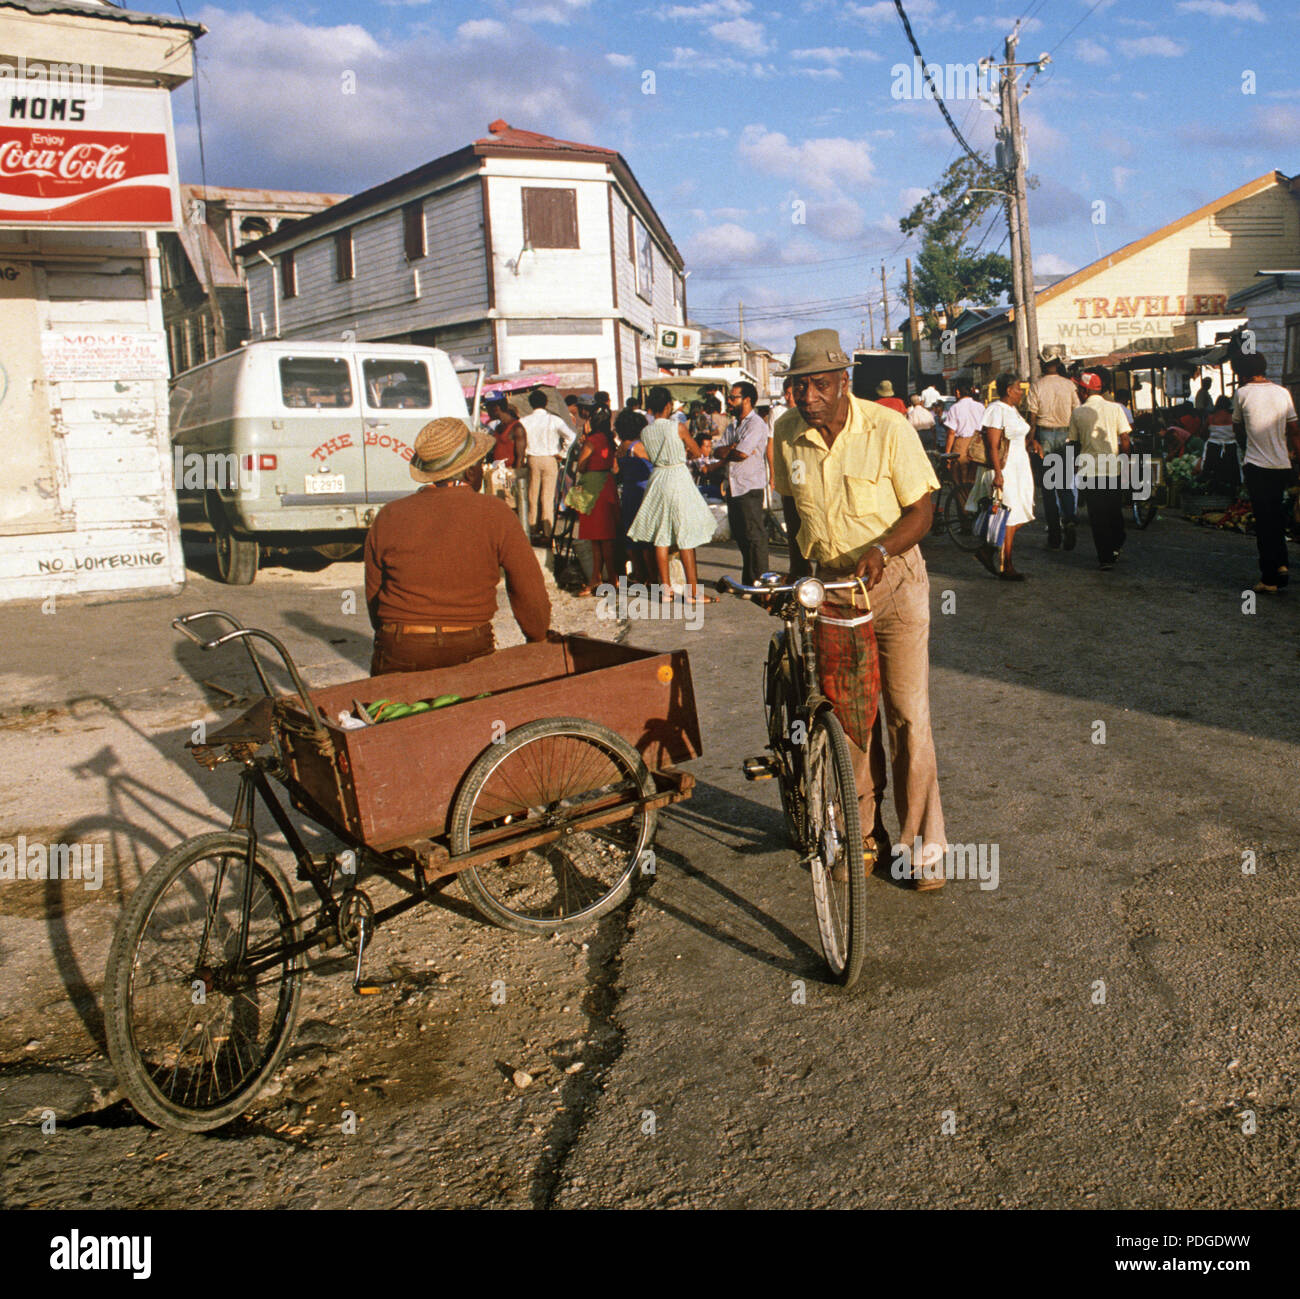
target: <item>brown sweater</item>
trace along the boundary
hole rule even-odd
[[[491,621],[497,609],[496,590],[501,569],[505,570],[508,596],[515,617],[529,642],[544,639],[549,625],[550,604],[541,570],[514,511],[502,499],[482,495],[465,486],[427,487],[383,506],[371,527],[365,546],[366,598],[373,626],[388,622],[433,625],[477,625]]]

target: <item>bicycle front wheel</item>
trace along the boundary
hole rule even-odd
[[[982,543],[973,528],[974,516],[965,510],[969,489],[961,489],[954,486],[946,494],[944,505],[944,523],[949,536],[962,550],[970,552],[977,550]]]
[[[1153,494],[1144,500],[1138,500],[1134,499],[1131,503],[1131,513],[1135,526],[1141,530],[1146,529],[1154,520],[1157,516],[1159,508]]]
[[[158,1126],[200,1132],[219,1127],[245,1110],[281,1063],[290,1041],[301,988],[302,956],[283,953],[298,936],[298,915],[291,891],[274,859],[259,849],[248,882],[248,836],[242,832],[209,833],[186,841],[161,858],[140,884],[119,922],[109,956],[104,989],[104,1015],[109,1054],[126,1095],[142,1117]],[[247,942],[239,943],[245,885],[251,887]]]
[[[776,777],[781,800],[785,828],[791,844],[798,851],[803,851],[803,829],[794,768],[797,736],[793,729],[796,720],[793,713],[795,691],[785,653],[785,631],[772,636],[764,669],[764,699],[770,750],[777,765]]]
[[[851,757],[844,731],[832,712],[824,711],[815,719],[808,738],[806,799],[814,901],[823,952],[833,979],[845,986],[851,986],[860,974],[865,952],[866,904],[867,882],[857,794]]]

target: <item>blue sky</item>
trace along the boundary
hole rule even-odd
[[[483,136],[491,120],[617,149],[625,156],[686,258],[691,316],[734,332],[743,300],[747,335],[783,351],[796,331],[831,325],[856,344],[870,304],[880,330],[880,266],[885,261],[895,327],[904,309],[897,291],[908,252],[896,223],[953,158],[958,148],[933,101],[898,97],[894,66],[912,59],[894,4],[801,0],[703,0],[699,3],[640,3],[636,0],[481,0],[324,0],[307,4],[187,3],[184,12],[209,27],[198,46],[208,182],[353,193]],[[1300,172],[1300,26],[1287,0],[904,0],[926,63],[964,65],[994,54],[1020,18],[1020,58],[1054,57],[1023,103],[1031,171],[1041,182],[1030,198],[1035,265],[1040,273],[1072,270],[1266,171]],[[200,179],[192,90],[174,95],[182,177]],[[958,97],[949,110],[975,148],[989,145],[996,114]],[[135,0],[131,7],[175,15],[175,2]],[[1006,251],[1000,219],[983,246]],[[1096,200],[1105,203],[1105,224],[1092,221]],[[349,72],[357,93],[342,93]]]

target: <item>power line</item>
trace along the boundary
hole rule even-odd
[[[1054,54],[1064,45],[1079,27],[1100,7],[1104,0],[1097,0],[1049,52],[1049,57]]]
[[[972,160],[983,166],[984,162],[967,142],[949,112],[937,88],[932,85],[934,92],[934,100],[957,141]],[[895,6],[914,54],[919,62],[924,76],[926,66],[901,0],[894,0]]]

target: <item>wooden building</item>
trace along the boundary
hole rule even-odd
[[[250,332],[253,338],[361,339],[433,345],[449,352],[462,370],[480,366],[492,373],[533,370],[557,373],[563,388],[608,390],[620,401],[642,375],[656,372],[656,326],[687,321],[682,257],[625,160],[615,151],[517,129],[498,119],[484,138],[275,232],[238,251],[249,289]]]
[[[1166,352],[1195,345],[1208,334],[1230,331],[1241,319],[1229,309],[1229,297],[1252,284],[1261,265],[1293,265],[1300,242],[1300,179],[1272,171],[1035,292],[1041,351],[1074,360],[1111,360],[1141,352]],[[1006,307],[981,318],[967,311],[957,323],[956,355],[945,368],[945,376],[969,372],[982,381],[1015,368],[1014,310]]]
[[[163,310],[172,375],[239,347],[250,336],[246,285],[234,251],[243,243],[252,242],[278,230],[286,222],[295,221],[338,203],[347,195],[194,185],[180,186],[183,221],[178,231],[159,234]]]
[[[48,613],[67,595],[178,590],[184,581],[168,433],[168,371],[159,282],[157,231],[176,228],[180,212],[169,92],[193,73],[193,42],[204,30],[200,25],[87,0],[4,0],[0,5],[0,71],[14,79],[0,95],[0,406],[6,441],[5,474],[0,486],[0,600],[40,600]]]

